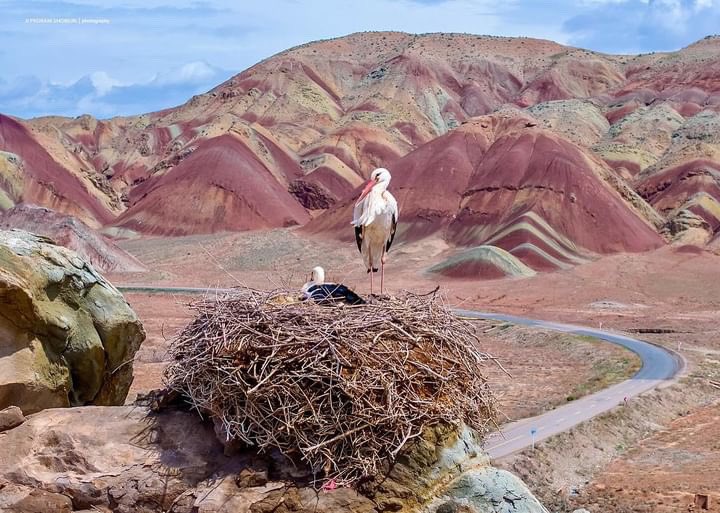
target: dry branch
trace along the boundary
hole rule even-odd
[[[495,416],[495,402],[480,367],[492,357],[480,351],[473,325],[454,316],[437,294],[421,296],[408,293],[399,298],[377,300],[367,305],[330,307],[307,303],[282,302],[283,293],[240,289],[235,293],[194,303],[197,316],[171,344],[173,361],[165,373],[168,387],[183,394],[197,410],[220,423],[229,440],[239,440],[262,451],[278,450],[291,459],[307,462],[314,475],[346,484],[377,473],[410,441],[435,422],[464,422],[482,433]]]

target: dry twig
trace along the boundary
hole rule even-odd
[[[280,301],[284,293],[239,289],[235,294],[196,302],[197,317],[175,339],[170,350],[173,361],[165,373],[168,387],[185,395],[196,409],[220,424],[229,439],[239,440],[262,451],[277,450],[295,461],[304,460],[316,475],[347,485],[365,477],[375,475],[411,440],[433,423],[463,421],[482,433],[495,416],[495,401],[481,372],[482,363],[493,359],[479,349],[473,325],[454,316],[436,293],[422,296],[406,293],[403,297],[377,300],[362,306],[325,307],[310,303],[290,303]]]

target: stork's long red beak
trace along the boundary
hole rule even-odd
[[[365,186],[363,190],[356,203],[358,203],[364,199],[369,193],[376,184],[377,182],[374,180],[370,180]]]

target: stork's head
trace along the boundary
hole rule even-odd
[[[371,174],[370,179],[375,181],[377,183],[384,183],[386,188],[391,179],[391,174],[387,169],[383,168],[376,168]]]
[[[383,191],[387,189],[391,179],[391,174],[386,168],[376,168],[371,174],[370,178],[357,201],[360,202],[376,187],[380,188]]]
[[[320,284],[324,283],[325,279],[325,271],[321,266],[317,266],[312,269],[310,280],[316,284]]]

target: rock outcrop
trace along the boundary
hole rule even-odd
[[[19,230],[0,231],[0,409],[12,405],[19,406],[26,415],[47,408],[81,405],[115,405],[123,403],[132,381],[132,358],[146,335],[138,318],[119,292],[74,252],[55,244],[49,239]]]
[[[711,234],[711,230],[709,224],[702,217],[687,209],[681,209],[670,218],[662,229],[661,233],[665,234],[672,242],[680,244],[696,244],[701,246],[709,241]]]
[[[0,511],[24,513],[85,510],[136,513],[162,511],[176,513],[267,513],[271,512],[372,513],[387,511],[434,513],[444,511],[538,513],[546,512],[519,479],[508,473],[489,466],[473,433],[468,429],[436,428],[402,454],[386,479],[368,485],[359,493],[347,487],[317,492],[292,475],[298,472],[270,455],[261,459],[256,454],[244,453],[227,456],[214,434],[211,424],[202,422],[195,414],[173,410],[153,413],[138,405],[117,407],[89,407],[46,410],[29,417],[25,423],[0,435]]]
[[[394,511],[426,513],[439,513],[451,511],[471,513],[548,513],[521,480],[509,472],[492,467],[487,456],[483,453],[481,441],[473,430],[465,426],[455,427],[441,425],[425,431],[423,437],[411,444],[399,456],[388,475],[376,484],[372,483],[368,486],[368,493],[379,506],[378,511]]]
[[[0,411],[0,432],[16,427],[24,422],[25,418],[20,408],[16,406],[10,406]]]

